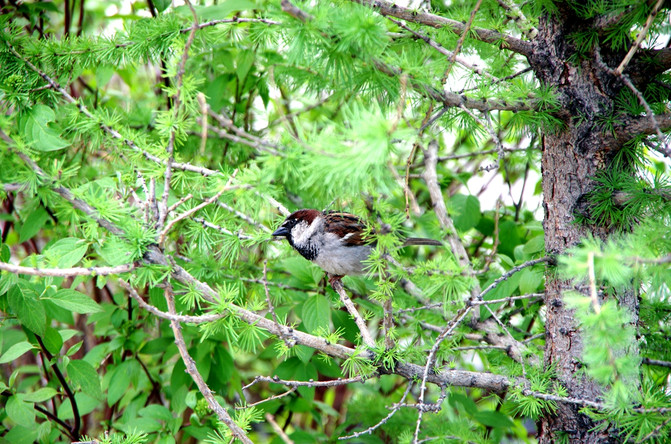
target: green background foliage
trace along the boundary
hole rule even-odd
[[[197,31],[190,8],[165,2],[73,1],[7,3],[0,18],[0,169],[3,228],[0,261],[35,269],[91,268],[79,275],[3,271],[0,275],[0,439],[4,442],[67,442],[94,435],[102,442],[228,442],[231,431],[213,412],[186,369],[169,322],[138,305],[120,281],[130,284],[147,303],[167,313],[166,288],[174,290],[177,314],[219,316],[210,322],[181,321],[185,347],[213,395],[254,442],[283,442],[272,421],[295,443],[329,442],[379,425],[351,442],[413,442],[420,409],[436,402],[434,410],[423,414],[419,438],[436,442],[535,442],[534,420],[553,413],[566,391],[555,381],[552,368],[543,368],[545,262],[527,263],[545,257],[540,199],[540,151],[543,134],[562,130],[552,85],[542,85],[527,71],[525,58],[468,36],[459,55],[485,68],[486,76],[452,62],[415,33],[453,51],[461,36],[449,29],[397,24],[368,7],[346,1],[295,3],[310,15],[305,21],[283,11],[279,1],[232,0],[195,4]],[[581,404],[595,418],[633,440],[666,438],[669,432],[669,256],[670,252],[668,162],[652,155],[643,137],[631,142],[588,197],[576,220],[609,228],[614,234],[609,242],[587,239],[550,269],[577,284],[640,290],[640,317],[637,323],[613,301],[598,307],[581,294],[566,297],[585,331],[584,373],[605,386],[601,405]],[[361,343],[359,330],[318,268],[269,235],[283,219],[277,203],[291,211],[302,208],[347,210],[363,217],[375,229],[378,249],[369,260],[371,274],[343,279],[378,342],[372,352]],[[398,370],[407,363],[424,367],[439,334],[464,311],[472,291],[494,285],[480,300],[506,300],[475,306],[436,349],[433,370],[503,375],[510,390],[428,384],[425,399],[420,399],[421,374],[409,378]],[[448,246],[397,248],[406,235],[443,239],[451,233],[439,224],[423,173],[429,142],[438,141],[438,183],[473,267],[466,267]],[[499,1],[482,1],[474,23],[479,27],[520,34],[530,29],[501,15]],[[320,347],[298,344],[239,316],[239,307],[318,339]],[[510,108],[481,113],[432,101],[445,88],[472,101],[510,104]],[[607,33],[613,44],[629,41],[635,23],[643,23],[650,13],[644,5],[630,10],[625,21]],[[469,20],[475,2],[430,2],[433,12],[463,23]],[[623,93],[617,109],[603,119],[604,133],[617,122],[619,112],[641,113],[636,97]],[[527,2],[520,6],[532,28],[539,14],[553,13],[553,2]],[[591,2],[574,6],[590,17],[622,9],[617,2]],[[669,89],[652,85],[644,93],[653,108],[664,111]],[[322,344],[340,344],[357,350],[346,358],[330,356]],[[281,381],[337,381],[331,387],[291,386]],[[394,314],[394,328],[382,330],[387,300]],[[590,35],[574,35],[574,45],[590,50]],[[174,277],[177,266],[198,280],[187,282]],[[150,262],[152,249],[159,249],[170,262]],[[668,34],[668,25],[656,21],[651,35]],[[126,264],[130,267],[112,275],[94,271]],[[215,301],[204,299],[202,282],[217,292]],[[161,203],[174,207],[163,223]],[[336,385],[338,378],[358,378],[356,382]],[[255,381],[260,376],[280,378],[277,382]]]

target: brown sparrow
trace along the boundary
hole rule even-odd
[[[303,209],[290,214],[277,230],[272,233],[273,236],[286,237],[292,247],[299,252],[302,256],[316,264],[330,275],[330,279],[338,279],[345,275],[354,275],[363,274],[365,266],[362,262],[367,259],[375,246],[375,239],[365,239],[363,234],[367,232],[373,234],[359,217],[348,213],[332,211],[323,212],[313,209]],[[439,242],[431,239],[419,238],[408,238],[402,245],[443,245]]]

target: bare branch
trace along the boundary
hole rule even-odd
[[[285,329],[289,331],[292,330],[287,327],[280,324],[271,301],[270,292],[268,287],[267,272],[267,260],[264,260],[263,269],[263,280],[262,280],[265,292],[268,309],[274,321],[281,333],[280,336],[285,343],[287,347],[291,348],[295,345],[295,341],[287,334],[285,334]]]
[[[466,60],[458,56],[458,49],[453,52],[448,50],[437,42],[429,37],[414,30],[402,22],[389,17],[386,18],[403,29],[404,29],[425,42],[430,46],[435,49],[441,54],[448,58],[451,62],[450,67],[455,61],[466,68],[475,73],[486,77],[494,81],[498,81],[499,79],[480,68],[470,63]]]
[[[14,274],[21,274],[48,277],[93,276],[102,276],[125,273],[129,272],[136,268],[137,264],[127,264],[118,266],[110,267],[103,266],[99,267],[92,267],[54,268],[43,268],[21,266],[8,263],[0,262],[0,270],[7,271]]]
[[[246,444],[254,444],[247,436],[244,430],[239,427],[228,413],[218,402],[197,369],[195,361],[191,357],[188,352],[187,347],[181,332],[181,325],[175,320],[171,320],[170,323],[175,339],[176,344],[187,371],[198,387],[200,392],[207,401],[210,408],[217,416],[231,431],[234,437]],[[171,286],[168,284],[165,289],[165,295],[168,306],[169,313],[176,316],[174,298]]]
[[[295,444],[289,437],[286,433],[277,423],[274,418],[270,413],[266,413],[265,416],[266,420],[270,423],[273,429],[280,437],[285,444]]]
[[[359,382],[364,382],[364,378],[362,376],[358,376],[350,378],[338,378],[333,380],[323,381],[317,381],[311,380],[307,381],[287,380],[283,380],[276,376],[271,377],[261,376],[256,376],[252,382],[241,388],[244,390],[260,382],[281,384],[290,387],[334,387]]]
[[[375,347],[375,343],[363,319],[356,309],[350,298],[345,291],[340,277],[330,277],[329,281],[330,281],[332,287],[340,297],[341,300],[353,318],[360,331],[363,342],[367,347],[373,348]]]
[[[251,23],[261,23],[271,25],[280,25],[283,23],[272,20],[260,18],[245,18],[236,16],[230,19],[222,19],[214,20],[197,24],[187,28],[180,30],[181,33],[186,33],[192,31],[194,26],[198,29],[202,29],[208,27],[215,26],[219,24]]]
[[[172,314],[161,311],[156,307],[145,302],[142,298],[132,286],[119,278],[119,285],[128,291],[132,298],[135,299],[140,307],[146,310],[159,318],[182,323],[199,324],[216,321],[229,316],[229,313],[221,313],[209,315],[208,314],[195,316],[188,315]]]
[[[181,90],[183,83],[183,78],[190,48],[193,43],[198,26],[198,18],[195,10],[189,0],[185,0],[192,14],[194,24],[189,33],[178,68],[176,75],[175,88],[175,93],[172,98],[172,105],[174,109],[173,116],[176,121],[180,112],[181,104]],[[165,166],[163,194],[159,206],[159,212],[155,227],[158,229],[162,228],[168,215],[168,200],[171,188],[172,166],[174,159],[174,147],[177,130],[174,126],[171,130],[166,151],[168,158]]]
[[[202,224],[203,226],[214,229],[224,234],[237,237],[242,240],[252,240],[254,237],[247,235],[240,232],[238,233],[234,233],[229,230],[225,228],[207,221],[201,218],[195,217],[197,218],[193,218],[194,221]]]
[[[455,61],[457,60],[457,56],[461,49],[466,37],[471,29],[475,16],[481,5],[482,0],[477,0],[476,4],[471,12],[469,19],[464,28],[459,38],[455,48],[454,52],[450,58],[448,66],[441,80],[444,85],[451,71]]]
[[[385,16],[393,16],[404,20],[438,28],[446,27],[455,33],[461,35],[467,27],[464,23],[433,14],[401,6],[385,0],[350,0],[356,3],[368,6]],[[528,56],[532,54],[533,48],[531,43],[491,30],[479,28],[474,28],[474,38],[484,42],[498,45],[501,49],[507,49],[522,55]]]
[[[661,7],[665,0],[658,0],[654,6],[644,25],[643,29],[641,31],[638,35],[634,43],[618,67],[614,71],[615,75],[620,76],[640,46]]]
[[[235,410],[242,410],[273,400],[279,399],[289,395],[290,394],[296,391],[297,387],[293,387],[287,391],[277,395],[274,395],[256,402],[250,404],[246,404],[242,406],[237,406],[236,405]]]

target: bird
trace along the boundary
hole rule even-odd
[[[281,225],[273,232],[272,236],[285,238],[293,248],[305,258],[313,262],[328,274],[331,282],[346,275],[360,275],[364,273],[365,266],[363,262],[369,257],[376,243],[370,234],[374,234],[360,217],[346,212],[330,211],[321,211],[314,209],[300,209],[287,216]],[[427,245],[442,246],[441,242],[432,239],[420,238],[406,238],[402,246],[415,245]]]

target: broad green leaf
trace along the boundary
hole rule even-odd
[[[154,0],[153,2],[158,12],[162,12],[166,10],[171,4],[171,0]]]
[[[330,324],[330,305],[328,299],[318,293],[311,296],[303,303],[302,316],[303,323],[308,332],[312,332],[319,328],[319,327],[328,328]]]
[[[16,423],[25,427],[35,427],[35,412],[32,403],[26,402],[18,395],[14,395],[7,400],[6,409],[7,416]]]
[[[49,216],[45,209],[40,206],[31,213],[26,219],[19,230],[19,242],[21,243],[32,238],[43,227]]]
[[[13,345],[6,351],[0,357],[0,364],[5,364],[14,360],[21,356],[35,347],[27,341],[23,341]]]
[[[27,328],[38,335],[43,336],[46,328],[46,314],[42,302],[37,299],[37,295],[30,285],[25,283],[20,283],[8,291],[8,298],[9,306],[22,324]]]
[[[8,262],[11,256],[11,252],[9,248],[6,244],[3,243],[0,247],[0,261],[4,262]]]
[[[168,408],[162,405],[156,404],[151,404],[141,409],[138,413],[140,416],[145,417],[157,419],[162,421],[167,422],[173,419],[172,414]]]
[[[0,296],[8,291],[13,287],[17,285],[19,279],[18,275],[11,273],[2,273],[0,276]]]
[[[70,268],[77,264],[84,256],[88,248],[86,241],[72,237],[61,239],[52,244],[44,253],[44,255],[56,263],[59,268]]]
[[[254,52],[250,51],[242,51],[238,56],[236,74],[240,82],[243,82],[254,62]]]
[[[530,267],[525,269],[520,272],[519,287],[521,293],[532,293],[536,291],[542,283],[543,279],[543,272],[539,270]]]
[[[93,411],[98,407],[102,407],[101,402],[84,392],[77,392],[75,395],[75,399],[78,409],[80,415],[85,415]],[[65,420],[70,420],[74,418],[70,400],[69,398],[65,398],[62,404],[58,408],[58,418]]]
[[[55,355],[59,354],[60,350],[63,345],[63,340],[58,330],[50,326],[47,326],[44,337],[43,338],[43,342],[48,351]]]
[[[45,105],[37,104],[29,112],[24,128],[26,139],[32,142],[33,147],[40,151],[54,151],[62,149],[70,145],[69,143],[61,138],[59,131],[49,126],[49,123],[55,121],[56,117],[54,110]]]
[[[34,422],[30,427],[25,427],[19,425],[11,428],[8,433],[3,436],[3,442],[7,443],[16,444],[33,444],[37,438],[38,432]]]
[[[58,393],[54,388],[50,387],[42,387],[34,392],[25,394],[23,397],[25,401],[32,402],[43,402],[50,399]]]
[[[59,306],[77,313],[83,314],[100,312],[104,311],[96,302],[87,296],[77,291],[70,289],[61,289],[51,296],[45,298]]]
[[[103,397],[98,374],[91,364],[82,360],[71,360],[67,367],[67,372],[69,379],[82,389],[83,392],[97,399],[102,399]]]
[[[107,390],[107,400],[108,406],[111,406],[118,402],[125,393],[131,382],[131,374],[127,371],[125,363],[122,363],[114,370],[112,375],[109,380],[109,386]]]
[[[544,235],[539,235],[534,237],[527,242],[524,246],[524,250],[523,250],[526,255],[530,255],[542,251],[544,248]]]
[[[474,196],[470,195],[466,196],[465,195],[457,194],[450,199],[450,207],[451,211],[454,215],[454,226],[460,231],[466,231],[476,226],[480,220],[481,217],[480,204],[479,200]]]

